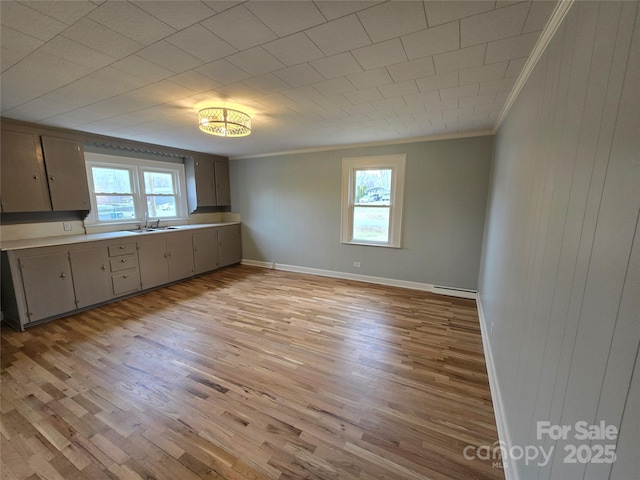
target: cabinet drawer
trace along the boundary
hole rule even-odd
[[[115,296],[123,295],[129,293],[140,290],[140,279],[138,269],[124,271],[112,276],[113,292]]]
[[[111,257],[126,255],[135,253],[136,249],[136,243],[122,243],[124,244],[110,245],[108,248],[110,258]]]
[[[137,257],[134,253],[133,255],[122,256],[115,258],[110,259],[110,266],[111,272],[116,272],[127,269],[138,268]]]

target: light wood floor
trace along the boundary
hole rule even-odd
[[[2,479],[355,479],[502,479],[504,473],[487,462],[464,460],[462,452],[466,445],[492,445],[497,437],[474,302],[420,292],[242,266],[238,266],[32,328],[23,334],[2,327],[1,441]]]

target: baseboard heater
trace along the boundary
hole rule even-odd
[[[435,285],[434,284],[432,292],[436,294],[467,298],[472,299],[477,299],[477,292],[476,290],[445,286]]]

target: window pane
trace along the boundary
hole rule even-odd
[[[129,220],[135,218],[135,213],[133,196],[96,195],[96,199],[98,215],[98,221]]]
[[[149,172],[144,172],[145,190],[147,194],[164,194],[166,195],[175,193],[173,183],[173,176],[171,173]]]
[[[132,190],[129,170],[124,169],[97,167],[92,167],[92,171],[94,186],[94,191],[97,193],[132,193]]]
[[[354,204],[363,204],[390,205],[391,183],[392,173],[392,169],[369,169],[365,170],[356,170],[355,175],[355,193]]]
[[[174,196],[147,196],[147,205],[149,216],[150,218],[175,217],[177,216],[176,211],[176,200]]]
[[[354,206],[353,231],[353,240],[360,241],[389,242],[389,216],[390,208],[382,206],[380,207],[362,207]]]

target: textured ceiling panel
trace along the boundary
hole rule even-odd
[[[233,156],[362,142],[390,141],[445,134],[464,134],[492,128],[516,80],[557,2],[553,1],[363,1],[359,0],[239,1],[208,0],[158,1],[24,1],[4,0],[0,2],[2,51],[1,106],[4,117]],[[233,140],[212,137],[196,129],[196,110],[217,104],[243,109],[253,116],[253,135]]]

